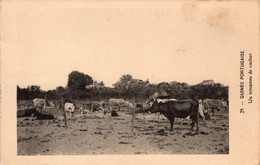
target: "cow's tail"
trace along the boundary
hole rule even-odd
[[[199,129],[198,123],[199,121],[199,103],[197,99],[196,100],[195,110],[196,112],[196,126],[197,126],[196,130],[198,133]]]
[[[196,100],[196,104],[195,107],[197,114],[198,116],[199,114],[199,104],[198,100]]]
[[[197,100],[195,100],[195,105],[193,107],[196,112],[198,112],[199,106],[199,101]]]

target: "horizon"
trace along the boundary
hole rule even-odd
[[[206,80],[213,80],[216,85],[218,83],[223,85],[225,86],[229,86],[229,84],[224,84],[220,82],[218,82],[212,79],[208,79],[202,80],[200,82],[193,84],[189,84],[191,83],[176,81],[176,80],[170,81],[169,82],[163,81],[155,83],[150,82],[150,80],[148,79],[139,79],[144,81],[149,80],[150,85],[151,84],[155,84],[156,85],[162,82],[164,82],[169,83],[174,81],[178,82],[179,83],[186,83],[190,86],[196,85],[201,83]],[[17,86],[19,86],[21,88],[27,88],[29,86],[34,86],[32,85],[39,86],[40,86],[40,89],[46,91],[51,90],[55,90],[56,88],[57,87],[61,86],[65,88],[66,86],[67,88],[67,83],[66,81],[66,85],[59,85],[55,87],[53,88],[42,88],[42,86],[37,84],[33,84],[29,85],[24,84],[20,85],[22,84],[17,84]],[[115,82],[110,86],[106,85],[106,84],[103,80],[104,83],[104,86],[110,88],[114,88],[113,84],[117,83]],[[96,80],[93,79],[93,81],[96,81]],[[98,81],[99,82],[103,81],[101,79],[101,81]],[[132,78],[135,79],[135,77]]]

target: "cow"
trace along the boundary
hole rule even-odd
[[[125,100],[121,99],[118,99],[113,98],[109,99],[109,104],[112,105],[117,105],[121,106],[125,104]]]
[[[34,99],[33,100],[33,105],[35,109],[36,107],[36,110],[40,110],[41,112],[44,108],[45,109],[49,107],[55,107],[55,101],[47,101],[46,99],[36,98]]]
[[[108,104],[104,102],[103,104],[102,102],[102,107],[103,113],[105,116],[107,112],[108,114],[110,112],[110,108]]]
[[[159,112],[165,116],[170,122],[171,127],[169,131],[173,131],[173,128],[175,117],[184,118],[188,116],[192,119],[191,129],[193,130],[193,129],[195,122],[197,127],[196,129],[197,133],[199,131],[198,122],[199,117],[198,108],[198,102],[191,99],[186,99],[188,100],[169,101],[164,103],[160,102],[159,104],[156,100],[152,105],[150,112],[154,113]]]
[[[153,102],[154,102],[159,98],[163,98],[161,99],[166,98],[170,97],[169,96],[167,92],[166,91],[162,91],[158,92],[158,91],[154,93],[148,98],[148,99],[146,103],[150,104],[148,103]]]
[[[148,104],[155,102],[160,95],[160,93],[158,92],[153,93],[151,96],[150,96],[146,102]]]
[[[129,107],[133,109],[134,107],[133,103],[129,102],[131,101],[126,100],[124,106],[125,104],[128,108]]]
[[[92,106],[92,112],[94,112],[102,110],[102,106],[101,108],[100,104],[96,103],[93,103]]]
[[[110,99],[109,100],[109,107],[110,105],[109,109],[112,110],[114,109],[112,108],[116,106],[119,107],[120,110],[120,106],[121,107],[125,105],[125,100],[121,99],[118,99],[112,98]]]
[[[37,98],[33,99],[33,105],[35,109],[36,107],[36,110],[40,110],[41,111],[45,108],[46,104],[46,100],[44,99]]]
[[[67,103],[69,102],[65,103],[64,108],[65,112],[71,114],[69,115],[73,116],[75,110],[75,106],[71,103]]]
[[[225,102],[217,99],[204,99],[202,102],[202,104],[205,110],[207,111],[212,110],[213,114],[214,117],[215,112],[214,114],[215,108],[218,112],[220,109],[226,109],[227,107],[227,105],[225,105]]]
[[[54,101],[50,101],[48,102],[49,106],[54,107],[56,106],[56,102],[53,100]]]
[[[79,108],[80,114],[88,114],[92,111],[88,110],[84,105],[82,108],[82,106]]]
[[[108,108],[112,110],[114,106],[116,106],[120,108],[118,109],[120,110],[121,109],[120,106],[121,107],[125,107],[134,108],[133,102],[132,104],[130,101],[126,100],[126,101],[122,99],[118,99],[112,98],[110,99],[109,100],[109,105],[110,107]]]

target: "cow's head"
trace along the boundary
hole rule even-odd
[[[144,109],[148,110],[149,109],[150,109],[153,103],[152,101],[148,100],[147,100],[144,105]]]
[[[148,110],[152,113],[154,113],[159,112],[159,108],[160,102],[159,104],[156,100],[152,105],[150,109]]]

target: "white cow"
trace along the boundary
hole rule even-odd
[[[125,105],[131,108],[135,108],[134,107],[133,103],[132,103],[128,101],[127,102],[126,100]]]
[[[65,103],[64,108],[65,112],[70,114],[72,116],[75,110],[75,106],[71,103]]]
[[[40,109],[41,112],[42,110],[46,105],[46,103],[45,99],[36,98],[34,99],[33,100],[33,104],[34,108],[38,109],[36,110]]]
[[[112,98],[110,99],[109,100],[109,104],[112,105],[124,105],[125,104],[125,100],[121,99],[118,99]]]
[[[124,101],[126,100],[120,99],[111,98],[110,100],[109,98],[109,102],[110,110],[114,110],[112,109],[116,106],[120,107],[125,106],[126,102]]]
[[[33,105],[35,109],[36,107],[37,111],[39,109],[41,112],[44,108],[45,109],[49,107],[55,107],[55,101],[47,101],[46,99],[36,98],[34,99],[33,100]]]
[[[223,100],[213,99],[204,99],[202,102],[202,103],[204,107],[204,109],[211,110],[213,111],[213,115],[214,117],[214,112],[215,110],[220,111],[222,109],[226,110],[228,109],[227,102],[221,101]]]
[[[91,111],[84,107],[80,107],[80,113],[83,114],[89,114]]]

